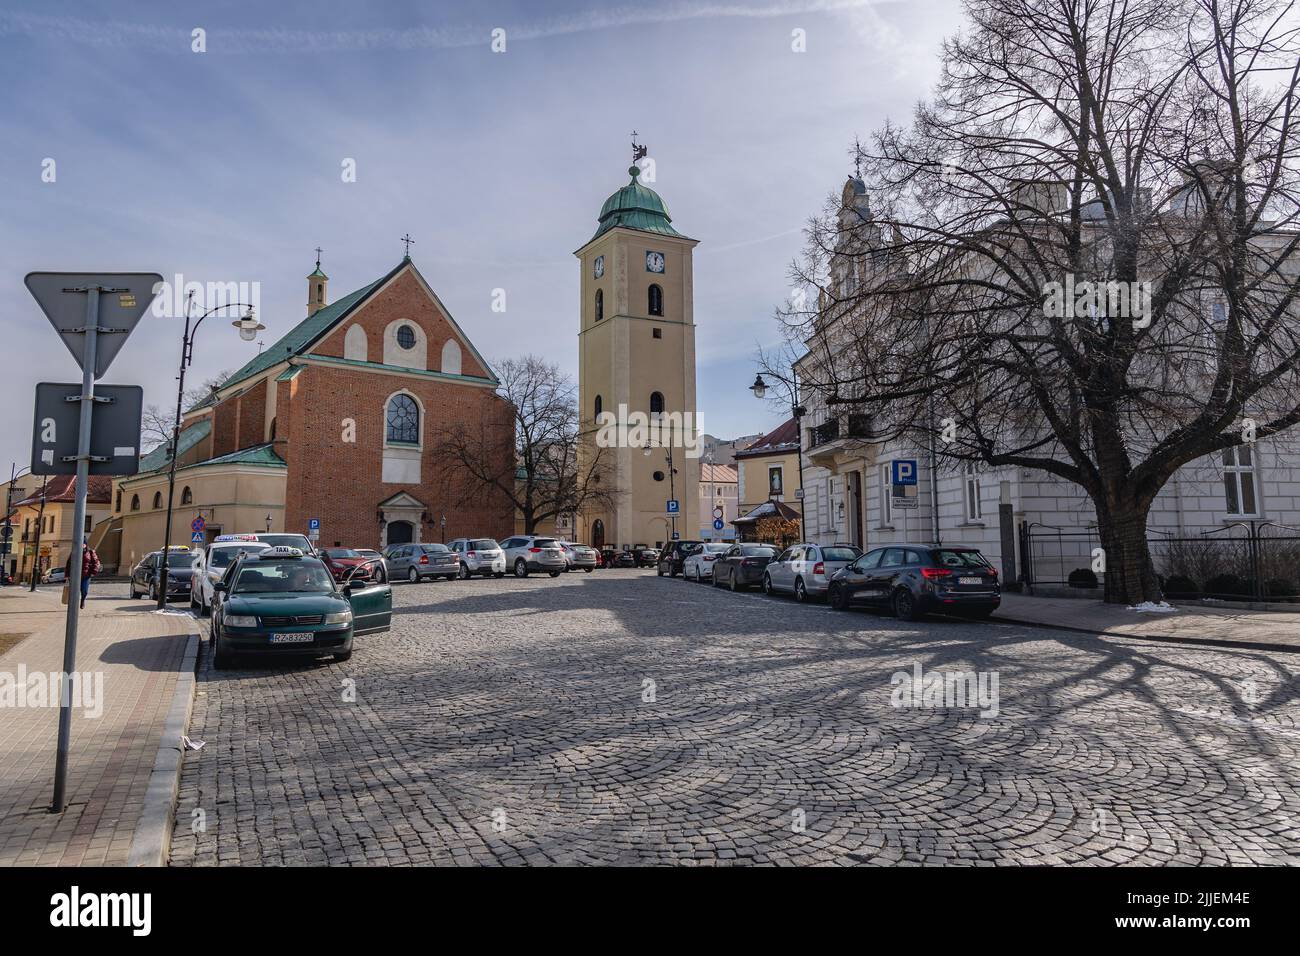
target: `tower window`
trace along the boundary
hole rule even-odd
[[[598,420],[602,413],[603,407],[602,396],[596,395],[594,402],[594,418]]]
[[[397,341],[400,347],[408,350],[414,347],[416,343],[416,336],[414,330],[408,325],[403,325],[397,330],[396,337]]]
[[[652,330],[652,337],[656,339],[662,339],[662,329],[657,327]]]
[[[318,283],[316,289],[316,301],[319,303],[323,303],[324,288],[323,284]]]
[[[138,494],[132,496],[130,508],[131,511],[140,511],[140,498]]]
[[[158,509],[162,507],[162,496],[160,491],[155,493],[152,506],[154,509]]]
[[[594,307],[595,314],[594,318],[597,322],[602,320],[604,312],[603,305],[603,290],[598,289],[595,294]]]
[[[648,313],[652,316],[663,316],[663,292],[661,287],[656,284],[650,284],[648,291]]]
[[[662,393],[656,391],[651,394],[650,399],[650,413],[653,415],[662,414],[664,410],[664,398]]]

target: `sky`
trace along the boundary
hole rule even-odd
[[[703,431],[724,438],[765,432],[789,411],[750,394],[758,349],[780,341],[773,313],[788,293],[788,267],[801,249],[803,227],[851,172],[851,144],[890,120],[905,122],[937,78],[939,43],[961,23],[959,0],[720,0],[716,2],[299,2],[112,3],[6,0],[0,24],[0,342],[0,471],[29,464],[34,385],[80,380],[77,366],[22,283],[29,270],[154,272],[197,282],[243,283],[256,294],[267,347],[305,316],[306,282],[319,245],[333,300],[387,273],[403,256],[402,235],[413,236],[412,258],[469,337],[489,360],[532,353],[576,376],[580,269],[572,253],[591,238],[602,201],[628,181],[631,130],[649,147],[655,182],[679,230],[696,239],[697,399]],[[183,320],[147,313],[102,382],[143,385],[146,405],[173,408]],[[215,315],[198,333],[186,387],[242,365],[258,350]],[[504,289],[504,312],[491,308]]]

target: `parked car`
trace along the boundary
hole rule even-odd
[[[636,560],[636,567],[650,567],[657,565],[659,553],[658,549],[649,546],[645,544],[635,544],[631,550]]]
[[[460,558],[445,545],[440,543],[409,543],[389,546],[384,553],[385,570],[388,581],[404,579],[414,584],[424,578],[444,578],[451,581],[459,575]]]
[[[372,562],[372,566],[373,570],[372,575],[373,579],[380,583],[387,582],[387,577],[386,568],[383,562],[383,558],[381,553],[375,549],[361,548],[356,548],[357,553]]]
[[[47,571],[41,581],[47,584],[57,584],[61,585],[67,583],[66,573],[62,567],[58,567]]]
[[[716,560],[730,549],[731,545],[726,543],[707,542],[693,548],[691,553],[687,555],[683,563],[683,576],[685,580],[699,583],[713,578],[713,567]]]
[[[835,574],[830,582],[829,599],[832,608],[843,611],[853,605],[864,605],[892,609],[900,620],[914,621],[933,611],[987,618],[1000,605],[1000,587],[997,572],[978,549],[957,546],[898,545],[873,549]]]
[[[318,550],[306,535],[291,533],[256,532],[249,534],[252,539],[274,546],[286,546],[301,550],[306,554],[316,555]]]
[[[450,543],[449,548],[457,555],[459,562],[459,575],[461,579],[467,579],[475,575],[504,577],[506,569],[505,554],[498,542],[490,538],[459,538]]]
[[[194,573],[194,555],[188,550],[171,549],[167,552],[163,577],[165,582],[166,600],[189,598],[191,593],[191,583]],[[139,562],[131,572],[129,584],[131,599],[137,599],[144,593],[152,600],[157,600],[155,573],[164,552],[157,551],[149,554]]]
[[[715,587],[728,586],[732,591],[746,590],[753,585],[761,583],[767,565],[777,556],[778,552],[774,546],[757,543],[743,543],[733,545],[713,563],[713,583]]]
[[[566,558],[567,570],[582,570],[586,572],[591,572],[597,567],[598,558],[595,550],[584,544],[561,541],[560,544]]]
[[[335,579],[341,583],[351,580],[370,580],[376,572],[376,567],[372,560],[354,549],[338,547],[322,548],[318,554]]]
[[[618,551],[614,558],[612,566],[618,568],[636,568],[638,565],[636,555],[630,550]]]
[[[212,619],[211,648],[215,669],[228,669],[241,654],[277,657],[330,654],[336,662],[350,659],[355,636],[389,630],[391,623],[392,594],[390,585],[367,582],[339,586],[321,558],[290,547],[271,547],[239,556],[217,585],[218,598]]]
[[[678,540],[669,542],[660,553],[656,563],[658,576],[666,574],[673,577],[682,572],[685,558],[693,548],[704,543],[698,540]]]
[[[210,615],[214,601],[214,587],[220,581],[232,564],[242,553],[265,550],[271,545],[254,540],[249,536],[219,536],[202,551],[196,554],[195,569],[191,590],[191,608],[204,616]]]
[[[604,546],[599,552],[600,562],[598,567],[607,568],[614,568],[618,553],[618,550],[610,546]]]
[[[792,593],[798,601],[803,602],[815,597],[824,597],[828,590],[830,580],[836,572],[861,557],[861,550],[851,545],[835,545],[825,546],[805,543],[795,545],[781,553],[765,570],[762,585],[764,592],[770,595],[781,593]]]
[[[525,535],[513,537],[502,543],[506,564],[517,577],[526,577],[532,571],[545,572],[555,577],[566,570],[567,562],[559,540],[553,537]]]

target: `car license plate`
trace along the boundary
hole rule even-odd
[[[291,633],[274,633],[270,635],[270,644],[286,644],[309,643],[314,642],[315,633],[307,632],[295,632]]]
[[[958,583],[962,585],[979,585],[984,583],[982,578],[978,577],[959,577]]]

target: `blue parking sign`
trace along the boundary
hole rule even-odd
[[[314,531],[318,531],[320,527],[320,518],[309,518],[309,530]]]
[[[917,461],[913,459],[896,459],[891,462],[891,483],[895,485],[916,485],[918,481]]]
[[[667,502],[667,514],[676,514],[680,513],[680,504],[678,500],[674,499],[669,499]]]

